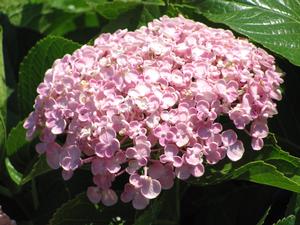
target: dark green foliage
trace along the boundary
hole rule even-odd
[[[37,94],[36,89],[39,83],[43,81],[44,74],[47,69],[51,67],[55,59],[61,58],[64,54],[71,53],[75,50],[81,46],[76,43],[66,39],[59,37],[49,36],[39,41],[35,47],[31,49],[27,56],[24,59],[20,67],[18,92],[19,96],[20,109],[22,113],[22,116],[25,116],[32,111],[34,100]]]

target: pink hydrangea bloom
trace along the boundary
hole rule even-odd
[[[48,164],[54,169],[62,168],[63,179],[71,179],[74,171],[85,164],[90,164],[94,185],[88,188],[87,195],[91,202],[109,206],[118,202],[118,197],[112,186],[113,182],[119,177],[127,173],[130,178],[119,198],[124,202],[131,202],[136,209],[143,209],[148,205],[150,200],[157,197],[163,189],[169,189],[173,186],[175,177],[184,180],[192,177],[201,177],[205,172],[205,164],[215,164],[225,158],[234,161],[241,159],[245,151],[243,143],[239,138],[238,132],[243,132],[250,136],[253,150],[260,150],[269,131],[267,120],[277,113],[275,100],[281,100],[279,86],[283,81],[280,74],[276,70],[274,57],[244,39],[236,39],[231,32],[227,30],[210,28],[203,24],[181,17],[171,18],[164,16],[132,32],[125,30],[119,30],[112,34],[102,34],[97,38],[92,46],[84,45],[73,53],[56,60],[51,68],[46,72],[44,80],[38,87],[34,110],[23,124],[27,131],[27,138],[31,140],[38,131],[41,141],[36,147],[38,154],[46,154]],[[227,118],[231,123],[231,129],[223,128],[220,118]]]

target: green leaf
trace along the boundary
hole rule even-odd
[[[300,222],[300,194],[296,193],[292,193],[294,194],[290,197],[290,200],[287,206],[287,208],[285,214],[286,216],[291,215],[295,215],[295,224],[299,224]]]
[[[95,11],[92,11],[91,7],[83,0],[38,0],[15,0],[11,1],[7,0],[2,0],[5,2],[0,1],[0,9],[2,8],[7,17],[12,24],[19,27],[23,27],[34,30],[45,35],[52,35],[63,36],[81,43],[85,43],[93,36],[99,33],[103,24],[107,22],[101,18]]]
[[[23,185],[28,182],[32,180],[32,179],[36,177],[44,174],[52,170],[48,165],[45,155],[41,155],[34,165],[33,166],[29,173],[23,177],[23,178],[20,182],[21,185]]]
[[[24,176],[19,172],[17,171],[11,163],[9,159],[10,158],[5,158],[5,163],[6,169],[10,177],[15,184],[20,185],[21,183],[22,177]]]
[[[288,204],[287,207],[285,214],[287,216],[292,214],[296,214],[295,215],[299,212],[300,206],[300,195],[296,193],[292,193],[294,194],[291,196]]]
[[[166,192],[165,192],[161,194],[161,196],[157,199],[153,200],[150,204],[145,210],[141,212],[139,217],[135,220],[134,225],[143,225],[145,224],[150,225],[156,222],[161,211],[164,203],[165,203],[167,194]]]
[[[76,24],[74,20],[81,14],[77,13],[83,9],[81,7],[66,3],[66,7],[65,8],[70,10],[63,10],[65,1],[46,1],[40,0],[32,1],[26,0],[22,1],[18,0],[14,1],[4,0],[4,3],[0,3],[0,9],[2,5],[3,11],[8,17],[11,23],[16,26],[24,27],[35,30],[41,33],[47,34],[58,35],[62,35],[76,28]]]
[[[265,220],[267,217],[270,211],[271,207],[271,205],[265,212],[263,216],[259,221],[257,224],[258,225],[263,225],[265,221]]]
[[[2,146],[3,147],[5,145],[6,139],[6,128],[4,119],[1,112],[0,113],[0,148],[2,152],[1,153],[3,154],[4,152]]]
[[[112,33],[116,31],[118,29],[123,29],[134,30],[137,28],[139,21],[137,18],[137,15],[140,15],[141,9],[140,7],[137,7],[121,15],[116,19],[110,20],[101,30],[102,33],[108,32]]]
[[[82,0],[81,1],[75,0],[34,0],[34,3],[45,3],[51,6],[51,7],[66,11],[67,12],[73,12],[77,13],[86,12],[91,10],[90,6],[84,1]]]
[[[6,142],[6,127],[4,119],[0,110],[0,163],[2,164],[4,159],[5,155],[4,147]],[[4,166],[0,165],[0,168],[4,168],[2,167]]]
[[[116,19],[121,15],[133,9],[141,3],[138,1],[123,1],[119,0],[115,1],[106,1],[90,0],[85,1],[97,12],[102,16],[110,20]]]
[[[241,161],[235,162],[225,161],[213,166],[207,166],[205,175],[196,181],[192,181],[193,184],[204,185],[216,184],[227,180],[236,179],[252,181],[253,182],[268,185],[284,189],[300,193],[300,159],[291,155],[283,150],[276,144],[276,140],[271,135],[266,141],[265,147],[258,153],[254,151],[249,147]]]
[[[119,202],[118,204],[113,206],[109,207],[94,205],[90,202],[86,196],[86,193],[81,193],[73,199],[67,202],[60,207],[55,213],[49,223],[51,225],[86,225],[109,224],[115,220],[125,219],[128,224],[132,224],[132,217],[133,211],[132,207]]]
[[[12,128],[7,138],[6,145],[6,155],[9,157],[16,153],[19,149],[28,143],[28,142],[25,137],[26,137],[26,131],[23,127],[23,125],[24,121],[20,121],[17,125],[16,127]]]
[[[286,58],[292,63],[299,66],[300,64],[300,40],[299,36],[300,32],[300,2],[295,0],[237,0],[233,1],[229,0],[205,0],[195,4],[198,6],[199,12],[203,13],[206,17],[214,22],[223,23],[227,25],[234,30],[261,44],[272,51],[281,55]]]
[[[21,110],[23,116],[27,116],[30,111],[32,111],[32,105],[34,104],[34,100],[37,94],[36,89],[40,82],[42,82],[44,77],[46,70],[50,68],[55,60],[63,56],[68,53],[72,53],[72,52],[80,47],[79,44],[63,38],[59,37],[52,36],[48,36],[40,41],[32,48],[28,54],[24,59],[20,67],[19,77],[18,98]]]
[[[237,169],[233,172],[230,174],[230,178],[233,179],[238,179],[250,181],[261,184],[269,185],[272,186],[300,193],[300,184],[287,177],[282,173],[278,171],[276,167],[270,164],[266,163],[262,161],[254,161],[256,162],[251,162]]]
[[[149,22],[156,18],[160,18],[158,17],[162,16],[160,11],[160,7],[156,5],[148,5],[150,6],[144,5],[141,14],[139,22],[138,27],[145,25],[145,27],[148,23]]]
[[[196,21],[201,21],[203,22],[203,18],[198,18],[199,16],[199,10],[195,7],[191,5],[185,4],[180,4],[172,3],[171,5],[170,3],[166,9],[166,10],[165,14],[169,16],[170,17],[175,17],[179,15],[183,15],[184,17],[192,19]],[[205,24],[207,22],[205,21],[204,21]]]
[[[7,87],[5,81],[5,74],[3,56],[3,49],[2,45],[3,41],[3,30],[1,25],[0,28],[0,109],[4,117],[5,120],[6,116],[6,108],[7,90],[8,92]]]
[[[295,223],[296,219],[294,215],[290,215],[290,216],[284,218],[276,222],[278,223],[274,224],[275,225],[296,225]]]
[[[125,13],[126,13],[132,10],[138,6],[145,6],[149,7],[156,6],[156,7],[165,5],[164,1],[160,0],[143,0],[145,1],[139,0],[116,0],[112,1],[100,0],[102,1],[96,0],[86,0],[86,2],[90,5],[92,9],[100,14],[100,15],[109,20],[114,20],[116,19]]]

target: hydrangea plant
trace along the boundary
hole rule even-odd
[[[87,191],[88,198],[94,203],[102,202],[106,207],[117,203],[118,198],[111,184],[125,173],[129,175],[121,196],[123,202],[132,202],[135,209],[143,209],[149,204],[149,200],[156,198],[163,189],[169,189],[173,186],[175,177],[185,180],[192,176],[199,177],[205,174],[205,164],[215,164],[226,157],[233,161],[241,159],[245,150],[243,142],[239,140],[236,129],[246,132],[251,140],[253,150],[260,150],[264,144],[263,139],[268,136],[267,120],[277,113],[275,100],[281,100],[280,85],[283,81],[280,73],[276,71],[274,58],[262,49],[255,46],[245,39],[238,39],[228,30],[210,28],[201,23],[186,19],[182,16],[171,18],[164,16],[132,32],[125,30],[119,30],[112,34],[105,33],[96,38],[93,45],[85,45],[73,53],[56,60],[51,68],[46,72],[44,80],[37,88],[38,95],[35,101],[34,110],[25,121],[24,126],[27,130],[27,138],[31,139],[38,131],[40,142],[36,147],[37,153],[46,155],[49,166],[54,169],[62,168],[62,176],[66,180],[71,178],[75,170],[86,164],[90,165],[94,186],[90,186]],[[221,121],[221,117],[228,117],[235,129],[225,129]]]

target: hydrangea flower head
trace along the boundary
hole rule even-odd
[[[156,198],[163,189],[171,189],[176,177],[184,181],[191,176],[200,178],[205,172],[205,164],[215,164],[225,158],[235,161],[241,159],[245,151],[244,143],[238,137],[237,130],[243,130],[250,136],[253,150],[260,150],[264,144],[263,140],[268,134],[267,120],[277,113],[275,100],[281,100],[279,86],[283,81],[280,74],[276,70],[274,57],[244,39],[236,39],[231,32],[227,30],[210,28],[203,24],[181,17],[171,18],[164,16],[132,32],[125,30],[119,30],[112,34],[101,34],[95,41],[93,46],[85,45],[73,53],[56,60],[51,68],[46,72],[44,80],[37,88],[38,95],[35,101],[34,110],[23,124],[27,131],[27,138],[31,139],[37,131],[41,142],[36,147],[37,153],[46,155],[49,166],[55,169],[62,168],[62,177],[67,180],[71,178],[75,170],[86,164],[90,164],[94,186],[89,187],[87,191],[88,198],[94,203],[101,202],[109,207],[118,201],[118,197],[112,186],[113,182],[120,176],[127,176],[128,180],[120,197],[122,202],[131,202],[136,209],[143,209],[148,205],[150,200]],[[220,118],[227,118],[231,123],[231,128],[224,128]]]

